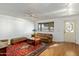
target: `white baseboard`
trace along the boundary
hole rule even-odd
[[[79,41],[77,41],[76,44],[79,44]]]

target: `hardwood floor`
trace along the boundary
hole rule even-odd
[[[38,56],[79,56],[79,45],[78,45],[74,43],[69,43],[63,42],[65,43],[56,43],[51,45],[43,52]]]

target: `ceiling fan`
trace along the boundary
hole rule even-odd
[[[34,12],[30,10],[27,10],[25,13],[26,16],[35,18],[39,18],[36,14],[32,13]]]

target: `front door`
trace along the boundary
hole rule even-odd
[[[75,29],[76,29],[75,25],[75,21],[65,21],[64,24],[65,25],[64,28],[64,33],[65,37],[64,35],[65,42],[75,42],[76,38],[76,37],[75,33],[76,35]]]

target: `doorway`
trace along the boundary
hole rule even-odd
[[[65,21],[64,24],[65,25],[64,28],[64,38],[65,42],[76,42],[76,30],[75,21]]]

